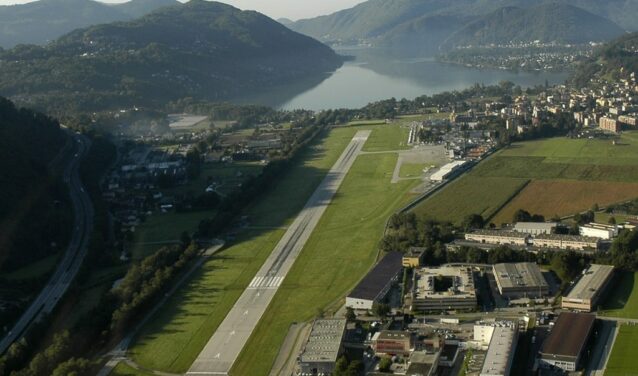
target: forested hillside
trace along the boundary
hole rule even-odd
[[[587,85],[592,78],[626,78],[629,74],[634,73],[638,74],[638,33],[632,33],[607,44],[598,50],[592,59],[582,64],[576,69],[572,80],[576,85],[581,86]]]
[[[243,11],[221,3],[194,0],[181,6],[164,8],[134,21],[101,25],[74,31],[46,47],[22,46],[0,54],[0,94],[55,115],[60,115],[79,110],[86,111],[135,106],[161,106],[170,101],[186,97],[219,101],[284,83],[333,70],[342,64],[342,59],[328,47],[308,37],[291,31],[279,23],[257,12]]]
[[[0,98],[0,186],[0,271],[13,270],[40,258],[59,252],[69,236],[72,218],[67,201],[67,190],[61,180],[53,177],[48,165],[58,154],[66,142],[66,137],[56,121],[44,115],[23,109],[18,109],[8,100]]]
[[[10,48],[20,44],[44,44],[53,40],[60,36],[78,28],[104,23],[134,19],[162,7],[179,4],[176,0],[132,0],[126,3],[109,5],[91,0],[40,0],[24,4],[5,6],[0,6],[0,48]]]

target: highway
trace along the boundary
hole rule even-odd
[[[186,375],[227,375],[292,266],[339,188],[370,135],[370,131],[359,131],[315,191],[261,268],[220,325],[191,367]]]
[[[82,184],[79,174],[80,163],[90,146],[89,140],[79,134],[69,133],[73,140],[75,152],[65,168],[63,175],[64,182],[68,186],[74,214],[74,225],[72,237],[67,249],[47,284],[0,343],[0,354],[4,353],[10,346],[22,336],[31,324],[53,311],[59,301],[64,295],[78,272],[86,255],[89,237],[93,227],[93,207],[90,199]]]

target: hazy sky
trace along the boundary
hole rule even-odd
[[[242,9],[250,9],[259,11],[273,18],[277,18],[286,17],[294,20],[303,18],[307,18],[331,13],[335,11],[351,7],[366,0],[218,0],[221,2],[227,3]],[[34,0],[0,0],[0,5],[6,5],[29,2]],[[127,2],[125,0],[103,0],[104,2],[115,3]]]

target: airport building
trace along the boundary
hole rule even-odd
[[[312,376],[329,375],[334,372],[337,360],[341,356],[343,348],[342,344],[345,333],[347,320],[343,319],[321,319],[314,322],[308,339],[299,358],[300,376]]]
[[[346,307],[359,310],[371,310],[374,304],[383,301],[390,290],[392,284],[396,282],[402,269],[402,263],[403,255],[398,252],[390,252],[383,257],[376,265],[359,283],[346,298]]]
[[[441,268],[425,268],[415,271],[413,279],[412,302],[412,310],[418,312],[437,312],[449,310],[472,310],[476,309],[477,303],[477,299],[473,273],[472,269],[467,267],[445,267]]]
[[[526,233],[522,233],[511,231],[485,230],[478,230],[465,235],[465,240],[481,243],[503,245],[511,245],[524,246],[528,245],[530,235]]]
[[[533,246],[540,248],[546,248],[585,251],[590,250],[594,251],[599,249],[600,244],[600,239],[596,238],[570,235],[550,234],[542,234],[534,237],[533,242]]]
[[[559,316],[550,334],[544,342],[540,351],[540,366],[543,368],[559,368],[568,372],[573,372],[579,369],[584,350],[593,331],[594,324],[596,319],[594,315],[588,314],[568,312],[563,312]]]
[[[532,298],[532,299],[541,298],[549,295],[549,286],[537,264],[528,262],[526,263],[505,263],[493,265],[493,272],[500,294],[504,297],[509,299]]]
[[[514,229],[515,232],[534,235],[547,234],[553,234],[557,226],[557,223],[549,222],[519,222],[515,224]]]
[[[480,374],[480,376],[509,376],[513,362],[518,340],[518,327],[516,323],[510,322],[499,322],[489,325],[479,325],[475,326],[475,340],[479,340],[477,337],[477,331],[481,336],[480,341],[489,343],[485,358]]]
[[[437,182],[441,182],[463,171],[464,165],[468,162],[464,161],[456,161],[445,165],[438,170],[438,171],[431,175],[430,180]]]
[[[618,235],[618,227],[614,225],[600,224],[595,223],[592,223],[578,227],[581,236],[593,238],[597,238],[605,240],[610,240]]]
[[[614,270],[614,266],[600,265],[593,264],[583,272],[580,278],[567,295],[562,298],[561,308],[586,312],[590,312],[594,311],[613,278]]]

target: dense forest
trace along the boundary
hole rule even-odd
[[[2,173],[0,179],[0,270],[15,269],[41,258],[58,252],[68,239],[71,218],[67,196],[67,188],[51,169],[52,163],[68,139],[56,121],[44,115],[24,109],[17,108],[8,100],[0,98],[0,169]]]

